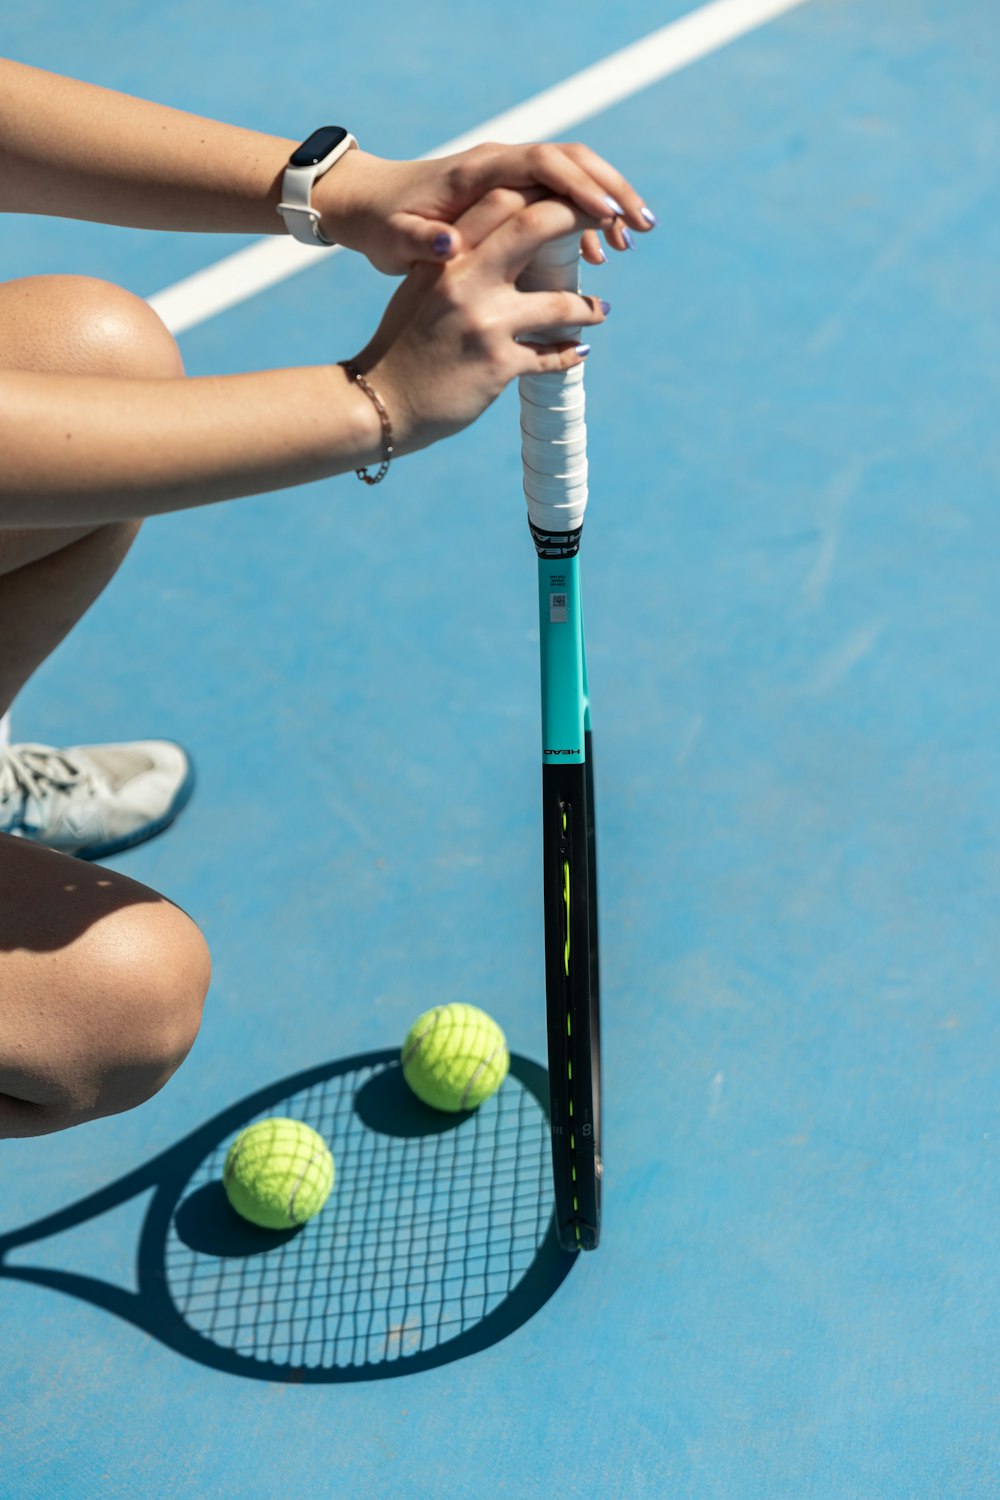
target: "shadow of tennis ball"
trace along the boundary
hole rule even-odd
[[[221,1181],[209,1182],[184,1199],[175,1215],[174,1226],[181,1244],[201,1255],[234,1259],[265,1254],[301,1234],[303,1223],[284,1230],[262,1229],[239,1216],[228,1201]],[[360,1088],[354,1098],[355,1114],[367,1130],[399,1140],[414,1140],[456,1130],[469,1118],[469,1109],[452,1116],[421,1103],[404,1078],[402,1068],[398,1064],[379,1073]]]
[[[306,1226],[297,1225],[283,1231],[261,1228],[240,1217],[230,1205],[222,1181],[213,1181],[196,1190],[181,1203],[174,1220],[174,1227],[181,1242],[190,1249],[199,1253],[221,1258],[241,1258],[266,1253],[294,1238]]]
[[[296,1236],[307,1226],[299,1225],[280,1231],[261,1228],[241,1218],[228,1202],[222,1182],[216,1179],[195,1190],[181,1203],[175,1218],[175,1230],[180,1241],[192,1251],[220,1258],[250,1257],[272,1251]],[[388,1138],[409,1139],[437,1136],[460,1127],[473,1112],[447,1113],[433,1109],[419,1100],[405,1082],[401,1065],[396,1064],[376,1074],[356,1092],[353,1102],[354,1112],[367,1129]]]
[[[474,1111],[449,1113],[431,1108],[416,1097],[405,1080],[401,1063],[386,1068],[367,1081],[354,1096],[354,1111],[366,1127],[380,1135],[398,1138],[415,1138],[439,1135],[459,1128]]]

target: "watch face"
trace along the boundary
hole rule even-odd
[[[301,144],[290,158],[289,165],[293,167],[306,167],[318,164],[338,146],[342,143],[349,133],[343,126],[325,126],[316,130]]]

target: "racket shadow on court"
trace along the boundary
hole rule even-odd
[[[47,1287],[87,1301],[126,1320],[181,1354],[220,1371],[272,1382],[341,1383],[408,1375],[469,1356],[504,1339],[529,1320],[554,1293],[578,1259],[560,1250],[554,1227],[547,1074],[536,1062],[515,1055],[502,1090],[474,1112],[449,1117],[420,1104],[403,1081],[398,1052],[378,1051],[340,1060],[288,1077],[232,1105],[146,1165],[78,1202],[0,1237],[0,1276]],[[277,1234],[248,1224],[231,1210],[220,1183],[225,1153],[235,1133],[258,1118],[278,1114],[305,1120],[324,1136],[336,1157],[337,1181],[329,1204],[313,1221]],[[153,1189],[136,1250],[136,1291],[90,1275],[30,1264],[30,1246],[86,1222]]]

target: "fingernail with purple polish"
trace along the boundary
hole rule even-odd
[[[626,245],[629,250],[635,250],[635,240],[630,230],[626,226],[622,230],[622,236]]]
[[[434,252],[438,255],[442,256],[447,254],[450,250],[452,246],[452,239],[450,234],[446,233],[439,233],[434,239],[432,243]]]
[[[588,344],[580,344],[575,347],[575,353],[581,357],[585,357],[590,351],[592,347]]]
[[[606,195],[605,200],[606,205],[610,208],[613,213],[619,216],[624,216],[624,208],[610,195]]]
[[[598,264],[607,264],[608,258],[603,249],[600,249],[598,253],[600,258]]]
[[[599,299],[599,305],[604,316],[607,316],[610,312],[611,308],[611,304],[604,299]]]
[[[641,215],[651,227],[655,227],[658,222],[657,217],[651,210],[644,206],[640,211]]]

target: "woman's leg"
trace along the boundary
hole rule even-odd
[[[175,342],[155,313],[140,299],[110,284],[84,277],[41,276],[0,284],[0,367],[55,373],[116,375],[139,378],[183,376],[183,366]],[[131,521],[90,530],[0,530],[0,713],[9,707],[18,690],[93,602],[122,562],[139,527]]]
[[[199,929],[179,908],[128,877],[21,840],[0,835],[0,1137],[22,1137],[52,1132],[136,1106],[161,1088],[189,1051],[197,1032],[210,976],[209,952]]]
[[[174,905],[131,879],[42,847],[50,830],[27,828],[22,818],[16,838],[0,833],[0,1137],[46,1133],[130,1108],[158,1090],[188,1052],[198,1028],[210,970],[207,947],[195,924]],[[117,288],[85,277],[36,277],[0,285],[0,365],[12,368],[145,378],[183,376],[180,354],[168,332],[146,303]],[[139,527],[129,524],[59,530],[0,530],[0,713],[99,595],[123,560]],[[14,802],[48,801],[62,811],[71,802],[72,786],[96,788],[107,799],[135,799],[139,776],[156,797],[170,796],[136,752],[105,758],[106,779],[92,766],[73,783],[74,767],[53,752],[51,774],[44,754],[0,750],[0,828]],[[69,808],[78,821],[82,804]]]
[[[186,801],[191,785],[190,767],[178,747],[148,741],[128,754],[92,758],[70,764],[33,755],[0,773],[0,830],[14,831],[70,852],[106,855],[164,826]],[[174,339],[151,308],[139,298],[107,283],[85,277],[41,276],[0,284],[0,367],[89,375],[116,375],[128,378],[182,378],[184,368]],[[126,557],[140,523],[128,522],[87,529],[0,529],[0,715],[8,708],[19,690],[93,603]]]

